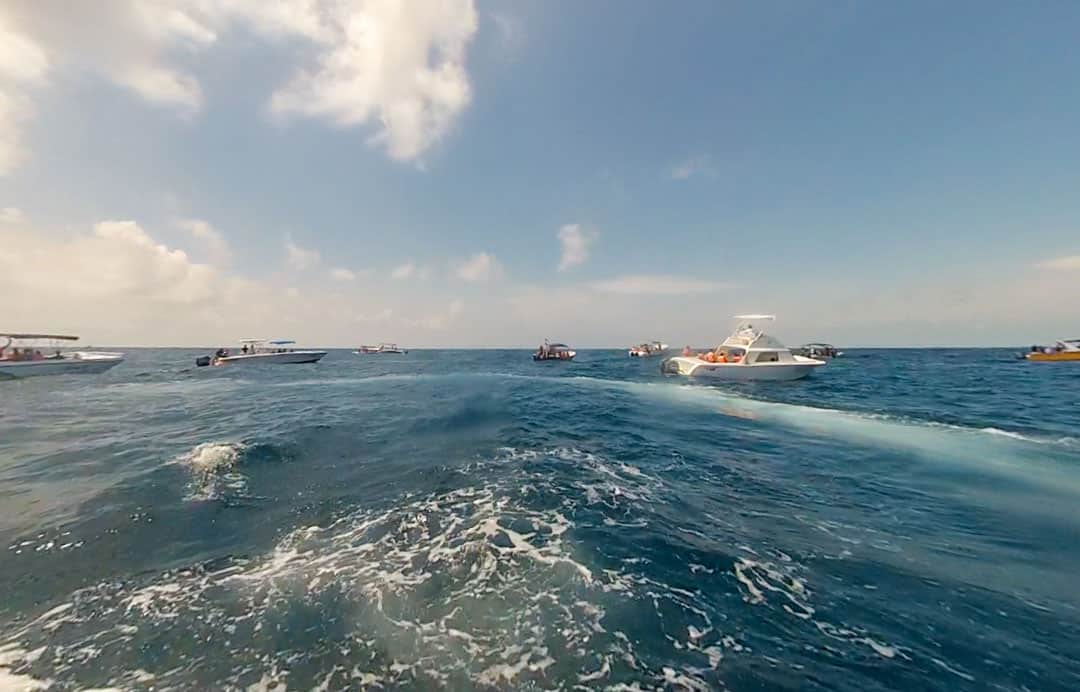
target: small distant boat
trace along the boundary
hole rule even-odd
[[[42,334],[0,333],[0,338],[5,339],[0,349],[0,378],[21,378],[34,376],[70,374],[96,374],[104,372],[124,361],[124,354],[112,352],[82,351],[62,352],[54,345],[50,348],[46,348],[51,354],[44,353],[39,345],[35,346],[35,342],[45,342],[50,343],[78,341],[79,336]]]
[[[774,315],[739,315],[734,318],[740,321],[735,330],[716,350],[694,355],[687,348],[682,355],[666,359],[661,366],[661,373],[695,377],[706,377],[729,380],[794,380],[808,376],[813,370],[827,363],[823,361],[794,354],[775,338],[767,334],[754,324],[776,320]]]
[[[809,343],[792,350],[793,354],[815,359],[835,358],[843,356],[843,352],[838,349],[833,345],[825,343]]]
[[[544,342],[533,355],[533,361],[546,361],[550,360],[563,361],[571,361],[576,355],[576,351],[569,348],[566,344],[558,343],[549,343],[546,339]]]
[[[644,342],[629,349],[627,354],[631,357],[649,357],[661,354],[669,348],[669,346],[659,341],[654,341],[650,342]]]
[[[376,346],[362,345],[354,352],[362,355],[365,354],[408,354],[408,350],[401,348],[395,343],[381,343]]]
[[[1080,361],[1080,339],[1058,340],[1052,347],[1032,346],[1031,351],[1024,356],[1027,360],[1035,362],[1055,362]]]
[[[218,349],[213,356],[204,356],[196,360],[196,366],[215,366],[235,364],[302,364],[319,362],[328,352],[321,350],[298,350],[290,348],[296,342],[291,340],[280,340],[268,341],[260,339],[243,339],[239,350]]]

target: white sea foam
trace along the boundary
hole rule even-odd
[[[385,508],[361,508],[327,523],[293,529],[264,556],[169,572],[131,582],[107,581],[82,590],[4,639],[0,673],[39,687],[54,679],[70,687],[89,671],[115,670],[107,684],[122,688],[152,685],[163,689],[188,685],[197,652],[179,641],[204,641],[230,662],[212,688],[333,689],[352,686],[418,687],[612,685],[612,689],[666,688],[700,690],[721,687],[725,656],[755,655],[748,643],[722,629],[728,615],[717,611],[716,593],[705,581],[723,584],[723,573],[692,561],[678,569],[687,581],[669,584],[658,579],[646,559],[610,559],[574,538],[583,516],[598,527],[612,514],[631,524],[653,504],[671,501],[665,481],[640,467],[575,448],[504,449],[460,479],[462,486],[425,495],[407,495]],[[734,582],[752,608],[770,608],[796,622],[814,619],[813,593],[797,557],[760,544],[733,562]],[[815,622],[818,632],[885,658],[905,658],[903,651],[862,630]],[[227,459],[194,464],[222,475],[238,463],[239,446],[218,443],[193,450],[183,459]],[[651,631],[664,631],[669,649],[658,656],[655,645],[639,650],[631,637],[611,625],[616,621],[642,623]],[[149,640],[159,647],[152,667],[140,652]],[[311,635],[301,624],[314,616],[326,635]],[[283,623],[296,628],[283,649],[280,636]],[[318,677],[297,679],[297,661]],[[589,505],[590,491],[602,501]]]
[[[192,477],[189,487],[188,500],[209,500],[216,499],[224,495],[239,496],[245,495],[247,491],[247,477],[233,470],[240,460],[245,447],[242,443],[232,442],[206,442],[198,445],[189,451],[175,458],[172,462],[186,467],[190,470]]]
[[[217,473],[233,467],[236,463],[243,448],[242,444],[230,442],[211,442],[199,444],[191,450],[178,457],[175,461],[191,468],[196,474],[206,474]]]
[[[29,665],[28,652],[39,652],[36,668],[57,679],[74,682],[82,671],[113,665],[117,672],[109,684],[124,687],[149,674],[162,689],[183,684],[191,662],[184,646],[168,647],[175,636],[209,641],[234,664],[217,686],[262,689],[293,687],[288,661],[311,654],[304,646],[267,655],[264,644],[296,609],[319,609],[321,619],[348,621],[333,648],[349,665],[327,665],[318,679],[301,684],[306,688],[357,685],[413,686],[421,683],[439,686],[485,685],[518,687],[559,676],[601,681],[617,671],[664,680],[670,675],[638,654],[628,638],[609,631],[604,622],[613,609],[636,607],[644,589],[692,614],[695,666],[670,668],[675,683],[701,690],[717,685],[719,679],[702,677],[718,663],[715,634],[696,593],[658,583],[633,572],[636,562],[615,570],[594,566],[573,539],[576,510],[586,507],[589,486],[624,516],[663,493],[663,482],[637,467],[573,447],[542,450],[502,450],[477,477],[494,478],[487,484],[404,498],[388,509],[361,509],[327,524],[300,528],[289,533],[266,556],[207,569],[198,567],[165,573],[139,583],[106,582],[83,590],[13,635],[12,644],[19,647],[4,672],[22,673]],[[241,447],[230,442],[197,446],[176,460],[204,476],[221,477],[238,463]],[[151,668],[133,651],[149,638],[169,648],[160,668]],[[518,489],[528,483],[543,502],[532,507]],[[562,466],[558,488],[547,464]]]

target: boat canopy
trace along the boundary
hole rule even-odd
[[[287,345],[297,343],[293,340],[274,340],[267,343],[274,345]]]
[[[743,321],[760,320],[772,321],[776,319],[775,315],[761,314],[744,314],[742,315],[735,315],[734,319]]]
[[[0,338],[8,338],[14,340],[25,340],[42,339],[57,340],[76,341],[81,337],[70,335],[38,334],[18,333],[0,333]]]

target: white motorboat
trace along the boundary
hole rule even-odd
[[[571,361],[577,356],[576,351],[565,344],[561,343],[549,343],[546,339],[544,342],[533,355],[533,361],[547,361],[551,360],[558,361]]]
[[[125,359],[123,353],[91,351],[59,351],[55,343],[77,341],[79,336],[39,334],[13,334],[0,334],[4,342],[0,349],[0,378],[21,378],[33,376],[75,374],[95,374],[105,372]],[[53,346],[43,351],[39,342],[45,342]]]
[[[831,344],[823,343],[809,343],[792,350],[795,355],[799,355],[815,359],[822,360],[829,358],[837,358],[843,356],[843,351],[841,351]]]
[[[400,347],[394,343],[388,343],[384,342],[376,346],[362,345],[355,351],[358,355],[371,354],[408,354],[407,350]]]
[[[323,350],[298,350],[290,347],[296,342],[289,340],[268,341],[260,339],[242,339],[240,350],[234,351],[219,349],[212,357],[208,356],[197,359],[196,364],[200,366],[212,365],[253,364],[295,364],[316,363],[328,353]]]
[[[775,320],[775,315],[739,315],[734,318],[739,320],[737,328],[719,347],[710,352],[695,354],[685,350],[682,355],[666,359],[660,368],[663,373],[731,380],[793,380],[805,377],[815,369],[826,364],[824,361],[793,354],[789,349],[773,337],[763,332],[758,324]]]
[[[659,341],[652,341],[643,343],[633,347],[628,350],[629,357],[649,357],[661,354],[669,348],[669,346]]]

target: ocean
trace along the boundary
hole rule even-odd
[[[1080,690],[1080,366],[1018,362],[1009,349],[853,350],[804,381],[734,385],[693,383],[659,375],[659,359],[628,359],[624,351],[582,351],[575,362],[532,363],[528,351],[414,351],[405,356],[358,356],[341,349],[315,365],[194,368],[200,350],[133,349],[126,362],[104,375],[0,381],[0,689],[245,690],[423,689],[798,690]]]

